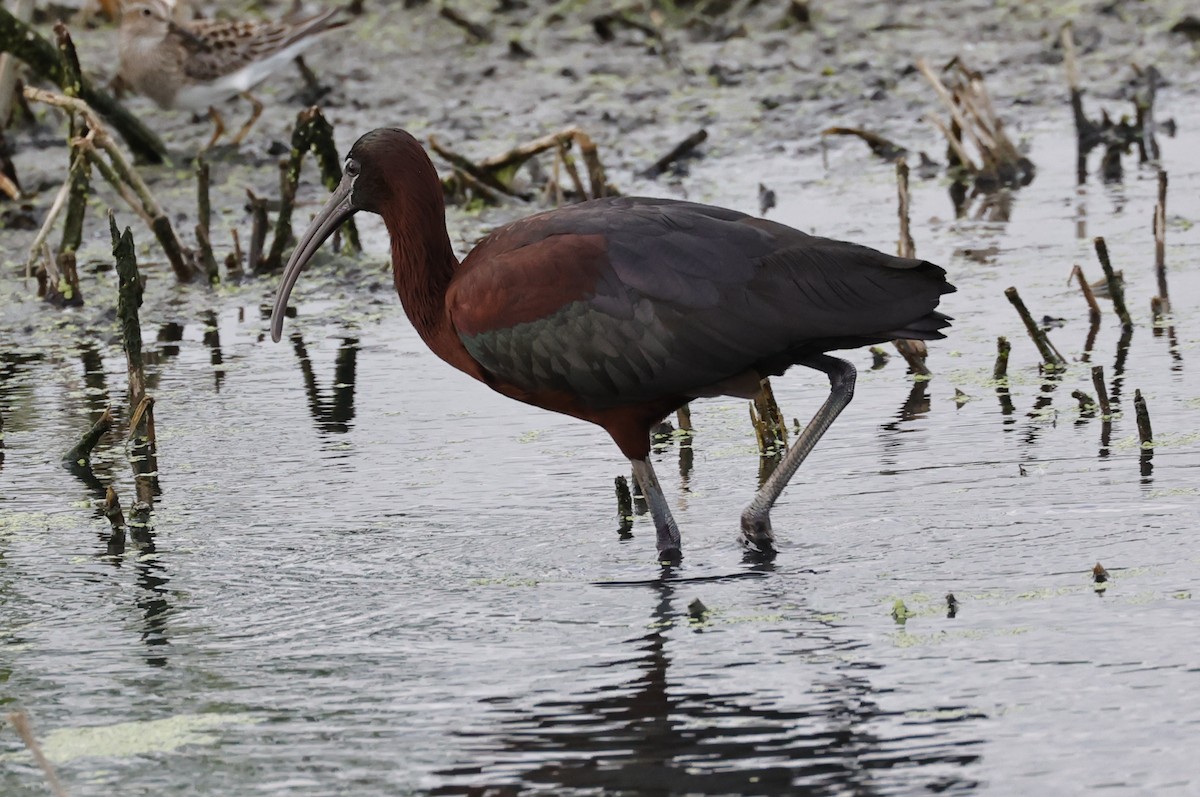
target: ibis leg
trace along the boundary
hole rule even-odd
[[[743,542],[750,547],[764,553],[774,550],[774,540],[769,513],[782,491],[806,457],[841,412],[850,402],[853,396],[857,372],[851,363],[820,353],[799,361],[798,363],[821,371],[829,377],[831,387],[829,396],[800,435],[796,439],[785,456],[742,514],[741,531]]]
[[[648,457],[643,460],[631,459],[633,473],[653,517],[657,534],[657,549],[661,560],[678,560],[681,555],[681,537],[677,524],[672,516],[665,497]]]

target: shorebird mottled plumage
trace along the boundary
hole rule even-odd
[[[163,108],[207,111],[217,127],[207,146],[212,146],[224,131],[223,121],[214,106],[240,94],[255,106],[251,117],[232,141],[239,144],[260,116],[263,105],[248,93],[279,68],[297,57],[322,34],[346,23],[336,18],[340,9],[329,9],[309,17],[293,14],[275,22],[176,19],[174,6],[163,0],[136,0],[125,5],[120,26],[119,57],[121,78],[135,91],[148,97]]]

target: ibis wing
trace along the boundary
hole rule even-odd
[[[466,349],[487,371],[507,383],[529,391],[566,390],[598,408],[673,396],[685,397],[727,392],[730,381],[748,373],[759,376],[781,373],[803,355],[904,337],[937,338],[947,319],[934,311],[941,294],[951,290],[940,267],[890,256],[863,247],[806,235],[788,227],[727,210],[689,203],[624,198],[589,203],[529,219],[494,233],[466,261],[448,296],[451,318]]]

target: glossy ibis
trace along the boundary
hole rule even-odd
[[[350,150],[341,182],[299,242],[283,273],[271,322],[272,339],[279,341],[288,297],[303,267],[338,226],[360,209],[381,215],[390,233],[395,285],[410,321],[429,348],[446,362],[511,398],[602,425],[630,461],[655,521],[659,557],[672,560],[680,556],[680,535],[650,461],[650,432],[665,416],[693,398],[718,395],[754,397],[762,379],[799,364],[824,372],[831,382],[830,395],[741,516],[742,541],[762,553],[774,552],[769,510],[801,462],[852,397],[856,372],[852,365],[826,352],[898,339],[937,339],[950,320],[936,310],[941,295],[953,291],[942,268],[927,262],[895,257],[859,245],[811,236],[781,224],[718,207],[667,199],[623,197],[594,200],[541,213],[494,229],[460,264],[448,239],[441,182],[422,146],[403,129],[379,129],[362,136]]]

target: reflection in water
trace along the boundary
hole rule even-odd
[[[811,630],[823,627],[814,621],[806,630],[803,643],[827,654],[829,663],[802,700],[790,705],[782,692],[705,689],[706,680],[672,675],[671,632],[681,633],[688,614],[674,607],[675,583],[663,580],[644,584],[657,594],[648,633],[628,640],[631,649],[596,668],[631,673],[625,682],[594,687],[571,697],[546,699],[524,708],[521,697],[500,696],[483,700],[494,727],[461,731],[471,763],[437,772],[444,782],[429,793],[436,795],[509,795],[533,790],[543,794],[716,795],[869,794],[894,793],[897,785],[915,792],[970,793],[978,784],[960,769],[980,760],[972,750],[978,742],[947,739],[954,720],[932,721],[906,720],[880,708],[870,676],[879,665],[847,660],[853,646],[830,639],[811,639]],[[973,719],[967,711],[940,711],[940,715],[963,721]],[[875,731],[886,722],[896,731],[883,738]],[[704,633],[704,622],[694,626],[695,633]]]
[[[91,340],[82,340],[80,344],[80,357],[82,365],[87,398],[90,422],[94,424],[98,421],[110,402],[107,389],[103,360],[95,342]]]
[[[319,388],[303,338],[299,333],[293,333],[290,337],[302,371],[311,414],[319,430],[330,433],[344,433],[348,431],[355,416],[354,401],[356,361],[359,341],[353,337],[343,337],[336,359],[331,400]]]
[[[1113,376],[1109,391],[1110,401],[1114,409],[1119,408],[1121,390],[1124,380],[1125,367],[1133,331],[1133,327],[1123,327],[1121,336],[1118,342],[1113,368]]]
[[[167,620],[169,616],[169,605],[166,598],[168,580],[163,566],[153,558],[139,557],[135,565],[137,572],[136,582],[140,591],[137,600],[137,606],[142,612],[143,619],[141,633],[141,639],[147,647],[146,662],[152,666],[167,666],[166,647],[169,643],[167,632]],[[153,540],[147,546],[143,547],[143,551],[153,551]]]
[[[180,346],[176,345],[183,340],[185,329],[183,325],[175,322],[167,322],[160,327],[156,335],[157,347],[143,347],[143,362],[147,366],[145,375],[147,392],[152,393],[158,389],[159,381],[162,371],[162,367],[150,367],[161,365],[171,358],[178,356],[180,352]]]
[[[1052,407],[1053,394],[1062,381],[1063,371],[1055,369],[1046,371],[1043,375],[1043,380],[1040,386],[1039,394],[1026,417],[1030,419],[1023,441],[1026,445],[1032,446],[1037,440],[1040,432],[1044,427],[1044,421],[1048,416],[1051,420],[1051,427],[1057,427],[1057,410]]]
[[[1084,344],[1080,362],[1084,363],[1088,363],[1101,325],[1100,318],[1093,316],[1090,321],[1088,333]]]
[[[967,183],[962,181],[955,181],[949,185],[949,196],[955,210],[956,218],[961,219],[969,216],[976,221],[995,222],[1008,222],[1012,215],[1014,191],[1004,188],[985,191],[977,187],[969,187]]]
[[[211,354],[210,359],[213,369],[215,388],[215,392],[220,392],[221,386],[225,373],[223,366],[223,356],[221,348],[218,319],[215,311],[209,310],[203,314],[205,327],[203,339],[204,344],[209,347]]]
[[[881,427],[883,432],[880,436],[882,445],[880,473],[890,474],[897,464],[899,451],[903,441],[901,435],[909,431],[904,427],[927,416],[932,406],[928,393],[929,381],[925,379],[916,379],[894,419]]]

